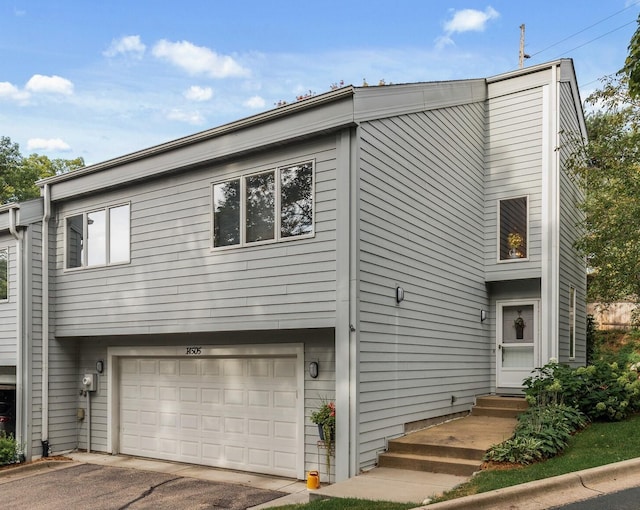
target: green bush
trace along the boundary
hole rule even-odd
[[[575,369],[552,362],[536,370],[535,374],[524,381],[526,398],[530,405],[564,404],[579,409],[591,420],[606,420],[617,421],[625,419],[629,414],[640,410],[640,382],[637,371],[619,367],[617,363],[607,363],[603,361],[598,361],[592,365]]]
[[[552,457],[564,450],[572,434],[585,427],[588,421],[585,415],[578,410],[569,406],[554,403],[542,406],[532,406],[525,412],[519,415],[518,422],[512,438],[498,445],[494,445],[486,454],[485,459],[490,461],[526,464]]]
[[[13,435],[8,435],[4,432],[0,432],[0,465],[12,464],[18,462],[22,455],[22,447],[15,439]]]

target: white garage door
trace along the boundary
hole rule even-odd
[[[299,428],[297,422],[296,401],[297,395],[296,358],[120,358],[120,452],[127,454],[293,477],[296,477],[297,436]]]

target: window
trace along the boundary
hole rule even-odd
[[[101,266],[129,262],[130,256],[130,205],[126,204],[75,215],[66,218],[66,268],[73,268]]]
[[[308,162],[301,164],[284,167],[219,183],[213,184],[213,248],[250,245],[255,243],[279,241],[313,235],[313,164]]]
[[[4,248],[0,250],[0,301],[6,301],[8,298],[8,248]]]
[[[574,287],[570,287],[569,300],[569,358],[574,360],[575,356],[576,338],[575,339],[576,307],[576,290]]]
[[[528,203],[527,196],[503,200],[499,200],[499,260],[503,261],[524,259],[528,258]]]

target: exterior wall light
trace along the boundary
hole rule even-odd
[[[481,310],[480,312],[480,316],[481,322],[485,321],[487,319],[488,315],[486,310]]]
[[[96,369],[97,373],[102,374],[104,370],[104,361],[102,360],[98,360],[96,363]]]
[[[308,368],[310,377],[314,379],[318,377],[319,373],[319,363],[316,361],[314,361],[309,363],[309,367]]]
[[[396,288],[395,298],[396,296],[396,301],[398,304],[404,300],[404,290],[402,287],[398,286]]]

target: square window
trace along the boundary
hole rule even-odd
[[[528,258],[528,203],[527,196],[509,199],[499,201],[499,258],[501,261],[506,260],[518,260]]]

